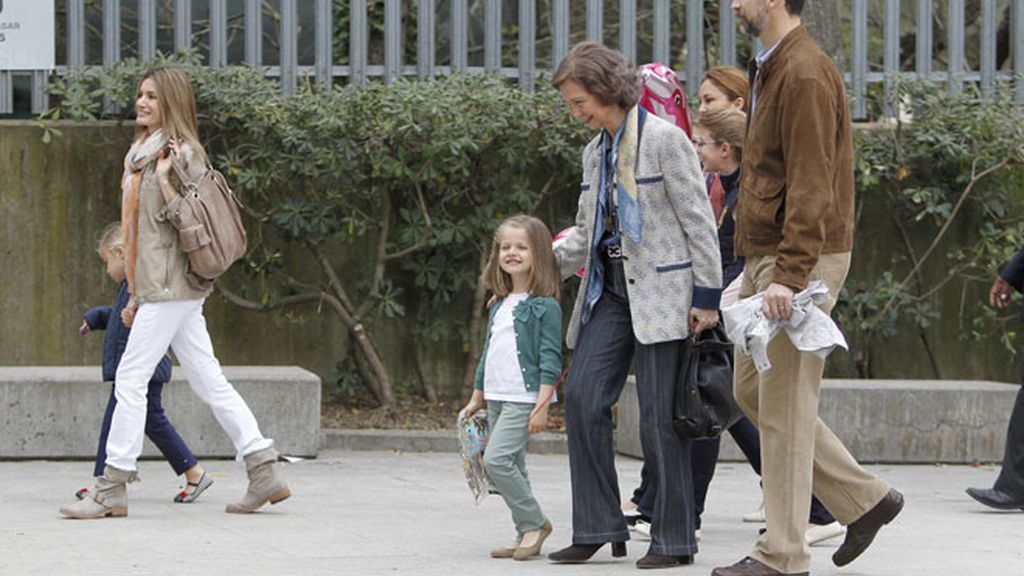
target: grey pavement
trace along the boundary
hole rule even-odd
[[[219,574],[242,575],[398,574],[423,575],[481,574],[580,575],[637,574],[634,561],[644,554],[647,542],[631,540],[627,560],[613,559],[605,548],[589,564],[574,566],[553,565],[543,559],[522,562],[489,559],[488,550],[508,543],[513,534],[508,512],[499,497],[489,497],[478,507],[473,504],[457,454],[328,451],[318,458],[282,466],[295,494],[290,500],[249,517],[224,514],[224,505],[243,494],[246,479],[241,464],[225,460],[203,462],[214,475],[215,485],[195,504],[181,505],[170,502],[180,485],[167,465],[159,461],[141,462],[142,482],[130,486],[129,518],[88,521],[61,520],[57,508],[72,501],[74,490],[88,483],[92,464],[81,461],[0,461],[0,574],[133,575]],[[834,568],[829,559],[839,541],[813,547],[813,575],[1024,575],[1024,513],[993,513],[972,502],[962,491],[968,486],[990,486],[998,469],[994,466],[886,465],[869,467],[905,492],[907,504],[903,513],[885,529],[863,557],[845,568]],[[694,566],[662,570],[659,574],[709,575],[711,568],[743,558],[756,538],[757,524],[742,523],[741,516],[759,506],[758,481],[746,463],[721,463],[712,484],[703,521],[703,538]],[[530,455],[528,465],[536,494],[556,529],[544,549],[550,552],[570,543],[571,512],[568,460],[563,454]],[[639,474],[640,461],[622,456],[618,461],[622,494],[628,494]]]

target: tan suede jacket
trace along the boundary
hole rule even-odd
[[[773,281],[798,291],[806,288],[808,276],[821,254],[850,252],[853,245],[854,179],[854,156],[850,116],[844,84],[832,60],[816,44],[802,25],[787,34],[763,65],[755,84],[756,106],[749,122],[743,154],[735,243],[736,254],[748,257],[777,255]]]
[[[155,174],[155,162],[144,168],[140,186],[139,209],[139,232],[135,279],[135,301],[141,303],[176,300],[190,300],[206,298],[213,289],[199,291],[191,288],[187,280],[188,260],[180,246],[178,232],[167,219],[165,201]],[[180,150],[180,157],[188,173],[194,178],[201,176],[205,168],[202,162],[197,160],[192,149],[184,143]],[[177,185],[181,185],[172,172],[171,180]]]

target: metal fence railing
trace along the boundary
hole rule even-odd
[[[88,0],[54,0],[59,8],[58,75],[73,67],[110,64],[123,58],[123,46],[132,45],[132,57],[153,58],[159,50],[167,51],[202,47],[210,67],[244,64],[261,67],[268,76],[279,77],[283,92],[291,92],[307,76],[328,89],[335,82],[363,83],[375,78],[390,82],[402,77],[429,78],[454,71],[499,73],[529,89],[569,51],[570,42],[585,38],[605,41],[605,31],[617,29],[617,38],[606,39],[634,60],[674,63],[691,94],[698,84],[689,80],[702,77],[706,63],[736,64],[739,41],[748,49],[757,45],[738,38],[736,22],[728,0],[718,1],[717,18],[707,18],[705,0],[645,0],[641,18],[636,0],[618,0],[617,10],[607,10],[616,0],[479,0]],[[973,66],[964,55],[968,36],[964,18],[966,0],[847,0],[843,8],[849,51],[845,73],[855,118],[867,116],[870,87],[880,85],[887,100],[885,113],[891,113],[892,88],[901,77],[919,77],[948,85],[950,90],[960,90],[965,83],[976,83],[986,95],[1000,82],[1012,83],[1016,100],[1024,99],[1024,0],[979,0],[981,15],[974,33],[979,42]],[[13,112],[14,85],[28,83],[32,113],[42,112],[48,105],[45,89],[50,71],[0,71],[0,114]],[[914,66],[901,46],[901,34],[907,29],[900,17],[913,6]],[[944,17],[944,69],[936,69],[934,28],[937,15]],[[1010,64],[997,62],[997,31],[1009,28]],[[571,9],[585,9],[585,30],[570,34]],[[883,30],[873,29],[868,11],[884,5]],[[475,45],[471,59],[470,36],[482,37],[482,60]],[[86,50],[100,36],[102,59]],[[881,37],[881,65],[868,57],[877,48]],[[714,42],[714,61],[709,60],[704,44]],[[638,32],[643,32],[645,53],[638,54]],[[347,35],[347,45],[338,47],[339,29]],[[274,50],[266,50],[267,35],[275,36]],[[605,20],[606,10],[618,19],[614,27]],[[544,50],[544,64],[538,64],[538,50]],[[132,29],[131,37],[123,39],[122,29]],[[502,54],[510,44],[518,54]],[[103,13],[90,19],[86,9]],[[303,54],[313,53],[300,63],[300,41]],[[229,51],[242,56],[230,60]]]

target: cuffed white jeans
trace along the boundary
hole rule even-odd
[[[226,378],[214,353],[203,313],[204,299],[146,303],[139,306],[115,379],[116,407],[114,411],[106,448],[108,465],[124,471],[135,471],[137,459],[142,451],[146,415],[148,383],[157,365],[168,349],[172,349],[194,393],[211,408],[216,419],[230,438],[239,458],[271,446],[273,441],[262,436],[255,418],[248,406]]]

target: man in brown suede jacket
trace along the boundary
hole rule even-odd
[[[764,292],[764,315],[784,321],[790,317],[794,294],[820,279],[830,290],[830,298],[822,308],[829,313],[847,275],[853,243],[854,182],[851,125],[844,84],[829,56],[819,49],[800,21],[804,0],[733,0],[732,7],[749,32],[759,37],[765,47],[751,63],[752,102],[742,164],[735,244],[736,254],[746,256],[740,298]],[[869,545],[880,528],[892,520],[903,507],[903,496],[881,479],[864,470],[817,415],[824,361],[818,355],[798,351],[783,331],[767,346],[772,369],[758,374],[750,357],[736,353],[734,392],[741,407],[762,432],[763,480],[767,528],[748,557],[731,566],[714,569],[711,576],[773,576],[783,574],[809,574],[810,554],[804,538],[812,491],[847,529],[846,539],[831,558],[839,567],[855,560]]]

